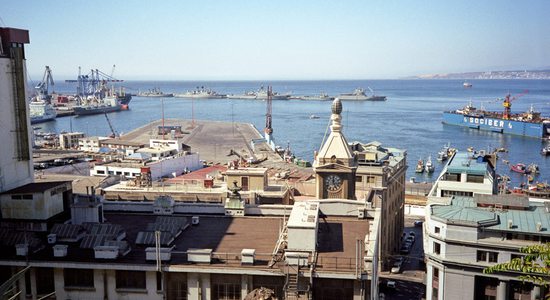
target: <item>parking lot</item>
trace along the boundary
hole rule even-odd
[[[409,253],[400,255],[403,261],[398,273],[384,272],[380,275],[380,292],[384,294],[385,299],[423,299],[425,292],[425,270],[423,244],[422,227],[414,224],[415,220],[423,220],[423,217],[406,217],[405,222],[405,235],[404,240],[409,236],[414,235],[414,241],[410,247]],[[388,288],[388,281],[392,281],[395,283],[390,283]]]

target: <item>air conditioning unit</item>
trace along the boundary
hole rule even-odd
[[[47,236],[47,240],[48,244],[55,244],[56,242],[56,234],[48,234]]]

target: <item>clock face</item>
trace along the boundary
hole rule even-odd
[[[333,175],[335,174],[331,175],[328,175],[325,179],[325,184],[326,190],[334,192],[334,191],[338,191],[341,188],[342,184],[342,179],[337,175]]]

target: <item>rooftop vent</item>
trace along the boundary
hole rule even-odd
[[[53,247],[53,251],[54,257],[66,257],[67,255],[68,250],[68,246],[66,245],[56,245],[54,246]]]
[[[47,236],[47,240],[48,244],[55,244],[57,240],[57,235],[53,233],[52,234],[48,234]]]
[[[536,227],[536,228],[538,232],[542,231],[542,223],[541,222],[537,222]]]
[[[508,229],[512,229],[513,227],[513,220],[508,220]]]
[[[188,256],[188,260],[189,262],[200,263],[211,263],[212,251],[212,249],[201,249],[189,248],[187,251]]]
[[[28,248],[29,248],[27,244],[17,244],[15,245],[16,251],[16,255],[19,256],[26,256],[28,253]]]
[[[255,256],[255,249],[242,249],[241,254],[241,263],[244,264],[249,264],[253,265],[254,264]]]
[[[171,258],[171,253],[174,248],[175,247],[162,247],[160,248],[159,249],[159,257],[161,261],[169,261]],[[146,260],[151,261],[156,261],[157,257],[156,247],[148,247],[145,249],[146,255]]]

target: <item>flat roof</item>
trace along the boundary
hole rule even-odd
[[[465,173],[475,175],[485,175],[489,166],[487,161],[481,156],[475,157],[470,153],[462,152],[457,152],[451,159],[448,164],[447,169],[447,173]]]
[[[183,175],[178,176],[174,178],[170,178],[167,182],[179,182],[185,180],[202,180],[206,179],[206,175],[213,173],[219,172],[223,172],[227,170],[227,166],[217,165],[213,165],[215,166],[211,166],[194,171]]]
[[[477,204],[472,197],[453,196],[450,205],[432,205],[431,210],[432,216],[443,220],[448,223],[452,223],[468,225],[469,224],[500,231],[533,234],[550,236],[550,214],[546,209],[544,202],[529,201],[528,205],[524,210],[512,209],[499,209],[483,207],[477,207]],[[540,232],[536,227],[539,223],[542,229]],[[513,225],[510,229],[508,224],[510,219]]]
[[[191,249],[212,249],[212,264],[193,265],[197,267],[226,267],[268,269],[268,264],[279,237],[279,231],[283,223],[283,217],[252,216],[234,217],[220,215],[212,216],[199,215],[199,224],[189,226],[179,235],[174,239],[173,246],[175,246],[169,265],[173,266],[182,265],[189,265],[185,252]],[[317,271],[341,271],[351,273],[355,272],[355,255],[357,239],[364,240],[369,228],[368,221],[355,218],[337,217],[327,217],[319,223],[318,246],[318,253],[319,257]],[[154,223],[157,217],[151,213],[111,213],[105,212],[105,220],[115,226],[121,226],[127,234],[125,239],[132,249],[126,256],[108,260],[94,258],[94,251],[90,249],[83,249],[79,247],[80,243],[58,243],[69,245],[67,257],[54,257],[50,247],[46,247],[38,252],[29,254],[29,259],[33,261],[63,261],[100,264],[104,263],[126,265],[147,265],[154,267],[154,261],[146,261],[145,249],[151,246],[143,245],[136,245],[136,239],[140,231],[145,231],[149,223]],[[241,265],[240,258],[243,249],[254,249],[256,256],[254,265]],[[0,259],[13,261],[26,259],[15,255],[15,247],[0,250]],[[192,216],[175,214],[171,217],[187,218],[189,222]],[[277,275],[283,275],[278,267],[271,269]],[[48,244],[44,235],[42,244]]]
[[[64,185],[71,182],[72,181],[49,181],[47,182],[36,182],[27,184],[7,191],[1,193],[0,195],[7,194],[15,194],[32,193],[36,193],[43,192],[56,187]]]
[[[237,169],[227,169],[226,172],[227,175],[238,175],[247,174],[258,175],[262,175],[266,174],[268,169],[266,168],[239,168]]]

